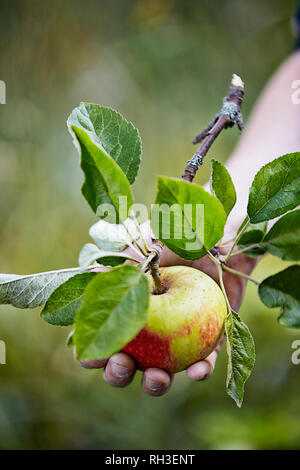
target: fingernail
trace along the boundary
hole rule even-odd
[[[148,378],[145,378],[145,384],[147,388],[154,392],[161,390],[163,387],[164,386],[160,383],[154,381]]]
[[[130,371],[129,368],[119,364],[113,361],[111,361],[111,367],[113,375],[119,378],[124,378],[128,376]]]

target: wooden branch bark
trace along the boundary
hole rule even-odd
[[[201,133],[198,134],[193,141],[194,144],[202,142],[200,146],[191,159],[187,163],[182,178],[184,181],[192,182],[199,168],[202,164],[205,156],[215,140],[222,131],[223,130],[233,126],[236,124],[241,131],[243,127],[243,121],[241,112],[241,108],[244,94],[244,85],[240,77],[234,74],[233,76],[228,94],[223,101],[223,105],[221,110]]]

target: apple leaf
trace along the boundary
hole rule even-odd
[[[87,286],[96,274],[93,271],[88,273],[84,273],[78,274],[69,279],[58,287],[49,297],[41,313],[41,316],[44,320],[53,325],[67,326],[73,324],[75,316],[82,303],[84,293]]]
[[[123,348],[140,330],[146,322],[149,299],[149,283],[146,275],[134,266],[127,265],[113,268],[109,271],[98,273],[88,286],[86,290],[82,306],[75,317],[75,330],[73,339],[76,349],[78,359],[94,359],[107,357]]]
[[[235,188],[230,175],[228,171],[222,163],[216,160],[211,160],[212,165],[211,188],[213,193],[222,204],[227,215],[230,213],[236,202],[236,193]]]
[[[129,180],[130,184],[134,182],[140,165],[142,146],[140,137],[137,129],[120,114],[113,109],[95,104],[82,102],[79,106],[74,109],[68,119],[68,127],[74,138],[73,126],[82,129],[100,149],[114,160],[122,170]]]
[[[245,231],[241,236],[238,245],[240,250],[241,249],[249,248],[243,252],[250,257],[256,257],[265,254],[266,250],[262,242],[266,233],[267,227],[267,222],[263,222],[256,224],[249,224]],[[252,247],[256,244],[257,246]]]
[[[80,272],[80,268],[72,268],[70,269],[65,269],[28,275],[0,274],[0,304],[10,304],[18,308],[34,308],[44,304],[55,289],[67,280]]]
[[[264,246],[268,252],[275,256],[277,256],[284,260],[291,261],[300,261],[300,209],[285,215],[277,221],[264,238]]]
[[[281,307],[280,314],[278,318],[280,324],[284,326],[295,328],[300,328],[300,265],[293,265],[280,272],[265,279],[259,286],[259,294],[260,298],[265,305],[270,308]]]
[[[225,327],[227,343],[228,365],[226,386],[228,395],[234,399],[239,408],[241,407],[244,394],[244,384],[249,377],[254,366],[255,360],[255,347],[253,338],[246,324],[241,319],[237,313],[232,310],[225,320]]]
[[[125,253],[120,253],[105,251],[100,250],[96,245],[88,243],[84,245],[80,253],[79,258],[79,265],[81,269],[85,269],[89,266],[96,261],[103,266],[116,266],[122,264],[127,260],[136,261],[136,260]]]
[[[300,152],[284,155],[263,166],[256,175],[250,189],[247,212],[250,218],[251,223],[257,223],[272,219],[294,208],[300,204]]]
[[[101,205],[114,209],[113,213],[109,210],[106,217],[109,222],[117,222],[126,220],[130,208],[133,203],[133,198],[128,180],[123,172],[111,157],[110,157],[92,141],[88,134],[80,128],[73,125],[72,129],[75,134],[79,144],[81,155],[81,167],[85,175],[85,181],[82,187],[82,192],[94,212],[98,215]],[[126,201],[126,205],[121,205],[122,196]]]
[[[123,251],[135,238],[135,240],[139,238],[139,234],[136,225],[132,219],[128,218],[124,222],[123,224],[114,224],[107,222],[104,220],[100,220],[92,226],[90,227],[89,234],[100,248],[106,251]]]
[[[152,207],[151,218],[151,223],[152,229],[156,237],[162,241],[167,247],[184,259],[195,260],[200,258],[222,238],[226,219],[226,214],[222,205],[216,198],[208,193],[201,187],[195,184],[173,178],[159,177],[158,182],[158,190],[155,203]]]

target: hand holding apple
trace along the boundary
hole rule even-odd
[[[108,359],[88,360],[79,362],[84,368],[104,368],[103,375],[106,381],[111,385],[117,387],[123,387],[131,383],[137,368],[137,364],[130,355],[120,352],[112,356]],[[169,389],[173,380],[173,375],[163,369],[151,367],[144,369],[142,383],[145,392],[152,396],[160,396],[166,393]],[[215,265],[207,256],[195,262],[190,263],[180,258],[167,248],[164,247],[161,258],[161,266],[167,267],[172,266],[188,265],[205,273],[218,283],[218,274]],[[214,369],[217,357],[221,348],[222,340],[214,350],[203,360],[197,361],[193,364],[187,367],[186,373],[189,378],[198,381],[209,379]],[[246,280],[226,272],[224,276],[225,287],[231,304],[237,310],[241,304],[246,284]],[[230,259],[230,266],[246,274],[250,274],[256,264],[256,260],[241,254]],[[147,239],[147,234],[143,232]]]
[[[132,356],[141,370],[151,367],[161,368],[171,373],[180,372],[192,364],[207,357],[215,348],[223,333],[227,309],[223,293],[213,279],[202,272],[191,267],[183,266],[173,266],[159,269],[163,293],[157,294],[153,280],[148,274],[151,287],[150,304],[147,315],[147,322],[138,335],[122,349]]]
[[[239,208],[233,233],[227,239],[223,232],[237,200],[235,185],[228,171],[221,162],[212,159],[211,192],[192,182],[210,147],[221,131],[236,124],[240,130],[243,126],[240,110],[244,93],[243,81],[234,75],[220,112],[193,141],[201,144],[185,167],[182,179],[160,176],[158,180],[156,198],[151,208],[151,226],[154,234],[148,242],[144,239],[136,210],[131,186],[137,174],[141,155],[141,141],[137,129],[114,110],[90,103],[81,103],[68,118],[68,127],[81,156],[81,166],[85,175],[82,193],[99,219],[89,231],[96,244],[86,243],[80,253],[78,267],[28,275],[0,274],[0,303],[11,304],[19,308],[34,308],[43,304],[42,318],[52,325],[73,326],[66,344],[75,346],[76,356],[84,367],[105,367],[104,378],[113,385],[123,386],[130,382],[137,366],[144,370],[143,387],[149,393],[156,396],[163,394],[171,384],[173,373],[187,368],[187,376],[197,380],[207,378],[212,372],[220,345],[213,351],[225,326],[228,358],[226,390],[240,408],[243,400],[244,385],[251,373],[255,360],[255,344],[248,327],[237,313],[247,279],[256,284],[262,302],[269,308],[281,307],[279,321],[283,326],[300,327],[300,267],[296,264],[261,281],[249,276],[258,258],[267,252],[288,261],[300,261],[299,240],[300,210],[294,210],[300,203],[299,181],[300,169],[300,151],[286,154],[268,163],[259,170],[250,185],[247,208]],[[267,222],[281,216],[270,230]],[[153,279],[152,293],[149,287],[149,272]],[[241,181],[239,171],[236,183]]]

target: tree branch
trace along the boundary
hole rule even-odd
[[[209,149],[222,130],[232,127],[236,124],[241,131],[243,127],[243,121],[241,111],[241,107],[244,94],[244,84],[240,77],[233,73],[231,84],[227,95],[223,100],[223,105],[220,111],[207,126],[205,129],[194,138],[193,143],[203,142],[191,159],[187,163],[182,178],[184,181],[192,182],[199,167],[203,164],[203,160]],[[140,266],[143,272],[150,271],[155,283],[157,293],[162,293],[162,288],[159,277],[159,260],[163,245],[160,241],[156,240],[150,249],[150,253],[147,258]],[[209,254],[216,261],[220,253],[219,249],[215,247],[210,250]]]
[[[205,156],[215,140],[222,130],[231,127],[233,127],[235,123],[241,131],[243,127],[243,121],[241,112],[241,108],[244,94],[244,85],[240,77],[234,74],[233,75],[228,94],[223,100],[223,105],[221,110],[201,133],[198,134],[193,141],[194,144],[202,142],[200,146],[191,159],[187,163],[181,179],[192,183],[197,171],[202,164]]]

